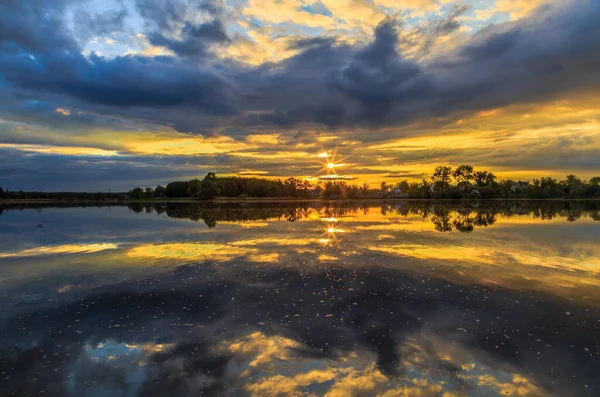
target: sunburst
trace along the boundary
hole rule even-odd
[[[322,234],[322,236],[319,240],[320,243],[325,245],[336,244],[340,242],[340,235],[347,232],[338,226],[336,227],[335,223],[326,223]]]
[[[334,150],[331,154],[327,151],[317,154],[317,157],[322,159],[325,161],[322,161],[323,166],[320,170],[321,173],[325,172],[328,175],[337,175],[336,168],[342,167],[347,165],[342,163],[342,158],[338,156],[337,150]]]

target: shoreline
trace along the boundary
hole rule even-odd
[[[429,199],[405,198],[309,198],[286,197],[244,198],[245,199],[233,198],[219,197],[211,200],[202,200],[191,198],[155,199],[125,200],[101,200],[79,199],[72,200],[66,199],[0,199],[0,205],[37,204],[86,204],[115,205],[165,203],[197,204],[208,203],[271,203],[292,202],[304,203],[309,202],[316,203],[339,202],[369,202],[373,203],[386,202],[407,202],[411,201],[428,202],[487,202],[510,201],[600,201],[600,197],[580,198],[512,198],[464,199],[449,199],[433,198]]]

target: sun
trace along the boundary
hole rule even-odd
[[[316,178],[322,180],[329,178],[338,178],[337,172],[336,172],[338,168],[347,166],[347,164],[342,163],[342,158],[338,157],[337,151],[330,152],[326,151],[314,155],[315,157],[322,158],[323,161],[321,163],[323,168],[321,169],[319,173],[323,173],[327,175],[321,175]]]

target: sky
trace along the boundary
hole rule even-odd
[[[527,179],[547,175],[562,178],[572,172],[585,179],[600,173],[600,23],[600,1],[488,0],[301,0],[1,0],[0,5],[0,187],[11,190],[84,191],[119,191],[200,177],[207,173],[281,178],[318,176],[327,173],[324,163],[337,162],[336,173],[355,176],[357,183],[397,182],[402,179],[417,180],[431,175],[434,166],[468,164],[495,172],[500,178]]]

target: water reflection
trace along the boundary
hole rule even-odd
[[[390,205],[322,204],[316,203],[196,205],[160,204],[137,207],[44,208],[40,211],[7,209],[0,218],[0,395],[101,396],[291,395],[366,396],[599,396],[600,346],[600,226],[597,202],[509,202],[492,202],[473,207],[458,203],[406,203]]]
[[[237,204],[220,205],[198,204],[194,205],[184,204],[148,204],[134,203],[127,206],[136,213],[140,212],[163,214],[173,218],[186,219],[205,222],[209,227],[214,227],[219,222],[247,222],[285,219],[289,221],[301,220],[313,217],[315,212],[322,215],[321,221],[335,222],[340,218],[352,217],[360,212],[366,214],[374,208],[379,208],[382,215],[393,214],[405,216],[417,215],[430,220],[438,231],[445,232],[454,230],[468,233],[479,227],[495,224],[497,215],[505,217],[520,215],[530,215],[535,219],[550,220],[556,218],[564,218],[568,221],[575,221],[582,217],[587,217],[600,222],[600,204],[596,201],[549,201],[545,202],[527,201],[505,201],[478,203],[444,202],[408,201],[392,205],[375,206],[371,204],[362,204],[354,202],[329,204],[302,203],[261,204],[255,203],[251,205]]]

